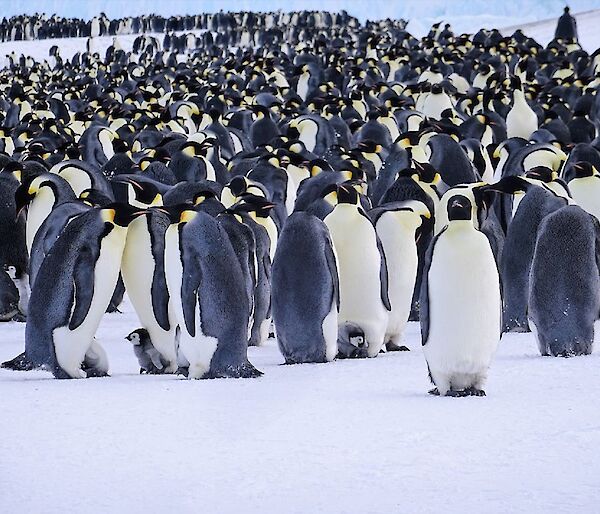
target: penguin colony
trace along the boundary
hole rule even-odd
[[[435,394],[452,396],[483,395],[487,372],[502,332],[534,331],[542,355],[569,356],[590,354],[599,311],[600,123],[600,50],[590,55],[578,46],[575,22],[566,9],[558,24],[556,38],[545,48],[519,31],[505,38],[496,30],[481,30],[473,36],[454,34],[449,25],[437,25],[420,41],[406,31],[404,20],[360,23],[345,12],[243,13],[191,16],[157,26],[157,17],[119,21],[135,30],[211,28],[200,36],[166,34],[161,47],[156,38],[140,34],[131,53],[111,45],[104,57],[88,51],[63,60],[57,46],[42,63],[21,55],[0,72],[0,217],[0,318],[26,321],[25,352],[2,365],[15,371],[43,367],[59,378],[106,376],[108,357],[94,335],[105,311],[116,312],[126,290],[142,326],[127,335],[143,373],[180,373],[190,378],[253,377],[262,374],[247,360],[248,345],[261,346],[273,330],[286,363],[328,362],[338,358],[376,357],[382,352],[407,350],[402,338],[408,320],[420,320],[423,348]],[[94,32],[119,32],[103,17],[91,21]]]

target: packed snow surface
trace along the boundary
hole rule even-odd
[[[598,449],[600,445],[600,354],[569,359],[540,357],[531,334],[505,335],[492,366],[485,398],[442,398],[426,395],[430,388],[416,323],[409,324],[408,344],[412,351],[389,354],[368,360],[335,361],[329,364],[285,366],[273,340],[264,347],[250,349],[250,360],[265,373],[260,379],[191,381],[173,376],[139,376],[131,345],[122,338],[139,325],[129,303],[124,305],[124,313],[105,316],[97,337],[109,353],[112,377],[62,382],[43,372],[20,373],[0,369],[0,512],[174,512],[255,513],[524,512],[594,512],[600,500]],[[1,361],[12,357],[22,350],[25,325],[11,323],[2,325]]]
[[[430,388],[416,324],[410,324],[406,342],[412,351],[383,355],[371,360],[336,361],[330,364],[285,366],[274,341],[261,348],[250,348],[249,358],[265,375],[257,380],[188,381],[175,376],[139,376],[133,350],[124,337],[140,325],[128,302],[121,313],[105,316],[97,336],[108,352],[112,377],[62,382],[43,372],[19,373],[0,369],[0,512],[133,512],[297,513],[482,512],[597,512],[600,496],[598,481],[600,474],[600,353],[571,359],[540,357],[531,334],[504,335],[490,373],[486,398],[440,398],[426,395]],[[11,358],[24,349],[24,324],[1,324],[0,361]],[[598,12],[577,17],[584,48],[592,50],[600,45]],[[0,44],[0,56],[13,50],[44,57],[54,40]],[[526,26],[526,32],[546,43],[554,29],[555,21]],[[60,42],[63,56],[84,48],[85,39]],[[134,40],[127,36],[118,38],[125,49]],[[557,14],[544,8],[536,19]],[[109,16],[114,2],[101,2]],[[489,26],[506,26],[495,18]],[[111,37],[96,43],[108,46]]]

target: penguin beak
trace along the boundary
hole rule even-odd
[[[24,208],[32,201],[35,196],[35,194],[29,192],[29,186],[25,185],[20,185],[17,189],[15,193],[15,198],[16,214],[15,218],[18,218]]]

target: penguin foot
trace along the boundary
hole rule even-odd
[[[176,370],[175,374],[177,375],[181,375],[187,378],[189,375],[189,367],[180,367]]]
[[[440,394],[438,389],[436,388],[434,388],[430,390],[429,389],[428,394],[436,396],[439,396]]]
[[[387,352],[404,351],[409,351],[411,350],[407,347],[403,345],[397,345],[396,343],[392,342],[388,342],[385,346]]]
[[[481,397],[486,396],[485,390],[477,389],[475,387],[471,387],[466,390],[470,394],[468,395]]]
[[[1,368],[8,369],[16,371],[29,371],[33,370],[38,367],[25,356],[25,352],[24,352],[12,359],[1,364],[0,365]]]
[[[26,316],[20,312],[17,312],[11,319],[11,321],[18,322],[26,322]]]
[[[470,392],[467,390],[449,390],[446,392],[446,396],[451,397],[465,397],[470,395]]]

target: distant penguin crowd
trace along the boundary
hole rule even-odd
[[[139,35],[130,53],[113,44],[104,55],[85,50],[63,60],[58,43],[44,60],[16,56],[0,74],[0,319],[26,322],[24,353],[1,365],[11,370],[47,369],[58,379],[108,376],[108,356],[94,335],[105,312],[117,312],[126,293],[142,325],[124,336],[143,374],[181,374],[189,378],[256,377],[262,374],[248,359],[248,349],[274,336],[287,364],[319,363],[405,351],[403,336],[409,320],[420,321],[423,350],[435,396],[484,396],[488,369],[503,332],[533,332],[542,355],[567,357],[592,353],[595,322],[600,314],[600,51],[589,54],[578,45],[575,21],[566,8],[553,39],[545,48],[519,30],[505,37],[496,29],[458,35],[446,24],[437,24],[420,40],[410,34],[403,19],[361,23],[344,12],[224,13],[177,18],[177,27],[163,20],[168,30],[207,28],[182,50],[167,33],[161,45],[156,37]],[[83,31],[79,23],[65,20],[61,35],[119,33],[103,16]],[[132,29],[159,31],[157,16],[127,20]]]

